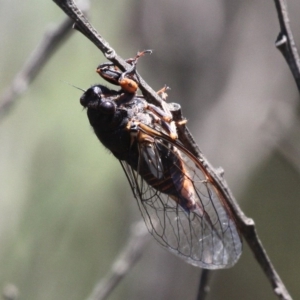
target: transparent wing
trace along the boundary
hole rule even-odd
[[[242,242],[234,220],[222,197],[215,186],[206,174],[199,161],[188,152],[181,148],[156,138],[154,145],[160,158],[153,158],[153,162],[149,162],[149,155],[140,154],[137,172],[127,162],[121,161],[122,166],[126,174],[147,227],[149,231],[160,244],[189,263],[196,266],[209,269],[214,269],[230,267],[237,261],[242,251]],[[158,178],[153,175],[153,166],[155,161],[159,161],[161,165],[159,173],[163,167],[164,173]],[[148,148],[140,146],[140,151]]]

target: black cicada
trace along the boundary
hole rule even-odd
[[[87,108],[87,114],[91,125],[102,144],[111,151],[120,162],[130,184],[138,205],[149,231],[160,244],[189,263],[202,268],[214,269],[230,267],[237,261],[242,251],[242,244],[238,229],[230,211],[217,185],[207,173],[201,162],[183,146],[177,138],[177,126],[182,126],[184,122],[175,123],[166,105],[163,109],[147,102],[143,97],[136,94],[138,86],[134,73],[137,59],[146,52],[141,52],[133,59],[126,60],[133,66],[131,70],[123,73],[113,65],[109,63],[101,65],[97,68],[97,72],[109,82],[121,86],[121,91],[112,90],[102,85],[94,85],[85,92],[80,99],[81,105]],[[160,91],[165,96],[164,89]]]

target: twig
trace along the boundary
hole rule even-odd
[[[126,245],[120,253],[118,257],[115,261],[111,268],[111,272],[106,279],[102,279],[95,287],[93,291],[87,300],[105,300],[121,280],[128,272],[132,267],[139,259],[147,244],[151,237],[145,225],[143,220],[141,220],[133,225],[131,231],[131,235]]]
[[[274,0],[278,16],[280,27],[280,32],[277,38],[275,45],[280,51],[283,55],[287,63],[290,68],[296,83],[299,91],[300,91],[300,61],[298,52],[296,47],[291,29],[289,24],[289,20],[287,8],[285,0]]]
[[[35,78],[39,72],[58,48],[66,39],[72,31],[72,23],[70,19],[66,18],[63,22],[54,28],[49,29],[44,35],[43,39],[40,43],[32,53],[29,58],[19,72],[15,77],[11,85],[6,90],[1,97],[0,104],[0,119],[7,115],[7,113],[12,107],[15,103],[17,99],[20,95],[26,91],[29,85]]]
[[[75,4],[73,0],[53,0],[75,23],[74,28],[81,32],[85,36],[91,41],[93,42],[96,47],[100,49],[104,56],[123,71],[128,70],[133,66],[127,64],[125,60],[119,56],[113,48],[109,44],[96,30],[89,22]],[[156,105],[161,106],[163,101],[156,93],[143,79],[137,72],[136,74],[140,84],[140,88],[143,94],[148,101]]]
[[[210,270],[206,269],[203,269],[201,273],[199,283],[198,294],[196,300],[205,300],[205,299],[208,294],[210,290],[209,285],[209,281],[212,274]]]
[[[188,129],[184,126],[179,126],[179,138],[183,145],[193,153],[201,162],[213,181],[218,187],[220,192],[225,199],[230,207],[235,218],[241,233],[247,241],[255,256],[273,287],[275,294],[281,299],[290,300],[291,298],[284,285],[271,263],[257,235],[253,220],[246,217],[241,210],[228,187],[227,183],[219,172],[213,168],[201,152]],[[102,51],[106,58],[111,61],[122,70],[128,70],[129,67],[124,60],[120,58],[108,44],[97,32],[78,9],[72,0],[52,0],[60,7],[74,20],[76,24],[75,28],[84,34],[88,38]],[[141,77],[137,74],[141,91],[148,101],[157,105],[161,105],[162,101],[150,87],[145,82]],[[177,117],[181,117],[180,106],[176,113]]]

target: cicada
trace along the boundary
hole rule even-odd
[[[80,100],[81,105],[86,108],[89,121],[101,143],[119,160],[128,180],[144,220],[149,231],[157,241],[161,245],[194,266],[210,269],[226,268],[236,263],[242,251],[242,243],[239,231],[232,213],[215,181],[209,175],[200,160],[184,147],[177,137],[177,126],[184,126],[185,121],[174,122],[167,105],[159,107],[147,102],[143,96],[137,95],[138,83],[135,77],[135,69],[138,58],[148,51],[139,53],[135,58],[126,61],[133,66],[128,72],[122,72],[111,63],[99,65],[97,71],[102,77],[111,83],[121,86],[121,90],[117,91],[108,88],[102,85],[95,85],[85,91]],[[159,92],[165,97],[165,88]]]

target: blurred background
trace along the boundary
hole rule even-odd
[[[123,58],[133,57],[138,50],[153,49],[154,53],[141,59],[138,66],[139,72],[156,91],[166,83],[170,88],[168,101],[180,103],[190,129],[204,154],[215,167],[222,166],[225,171],[225,178],[246,215],[254,219],[261,239],[273,263],[294,299],[300,299],[299,277],[300,257],[300,227],[298,223],[300,210],[300,133],[298,101],[299,97],[293,78],[282,56],[273,44],[280,30],[273,1],[197,0],[111,1],[92,1],[89,16],[90,21]],[[65,81],[84,89],[96,83],[103,82],[95,72],[96,66],[106,60],[95,46],[75,30],[53,56],[26,92],[0,120],[0,291],[4,290],[11,284],[16,286],[21,300],[86,299],[99,278],[104,277],[128,238],[132,224],[140,218],[139,211],[119,163],[97,140],[79,103],[82,92],[68,85]],[[0,95],[7,88],[30,54],[45,34],[46,29],[64,19],[66,15],[51,1],[33,1],[2,0],[0,14]],[[152,239],[138,262],[108,299],[182,299],[191,300],[196,298],[200,269],[190,266],[158,246]],[[214,272],[209,299],[276,299],[270,285],[245,243],[243,254],[239,262],[231,269]],[[300,1],[291,0],[288,7],[296,44],[300,45]]]

